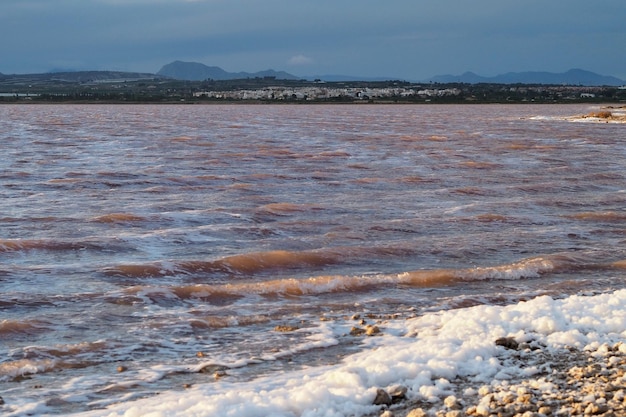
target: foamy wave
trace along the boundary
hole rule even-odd
[[[57,364],[57,360],[47,359],[37,360],[23,359],[11,361],[0,363],[0,379],[23,377],[30,374],[34,374],[48,371],[54,369]]]
[[[512,280],[528,278],[536,278],[547,273],[560,271],[578,265],[582,260],[568,255],[555,255],[549,258],[545,257],[530,258],[518,262],[490,267],[481,267],[462,269],[418,270],[394,275],[348,276],[319,276],[302,279],[289,278],[255,282],[234,283],[213,285],[207,284],[187,285],[168,287],[155,287],[137,286],[126,289],[127,293],[152,299],[157,294],[177,297],[181,299],[223,300],[228,297],[243,297],[251,295],[271,296],[276,295],[298,296],[331,293],[375,290],[383,286],[398,285],[408,285],[418,287],[434,287],[471,281],[490,280]]]
[[[512,280],[526,278],[536,278],[543,274],[555,270],[555,261],[540,257],[538,258],[533,258],[510,264],[490,267],[480,267],[454,270],[454,269],[431,271],[413,271],[400,275],[403,283],[415,285],[423,285],[450,284],[456,282],[467,281],[490,280]]]
[[[7,361],[0,364],[0,380],[5,379],[13,379],[23,377],[31,374],[44,373],[61,369],[72,369],[89,367],[99,362],[98,360],[94,360],[94,353],[96,355],[110,347],[106,342],[100,341],[63,345],[58,345],[53,347],[33,346],[24,349],[25,358]]]

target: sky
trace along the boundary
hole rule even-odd
[[[0,72],[6,74],[38,73],[54,70],[112,70],[156,73],[164,65],[176,60],[198,62],[233,72],[254,72],[270,69],[286,71],[297,76],[342,75],[417,80],[444,74],[459,75],[469,70],[485,77],[510,72],[535,71],[563,72],[576,67],[626,80],[626,2],[622,0],[328,0],[2,0],[0,7]]]

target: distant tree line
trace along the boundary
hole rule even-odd
[[[350,102],[354,101],[379,103],[383,102],[402,103],[516,103],[533,102],[544,103],[595,102],[626,103],[626,90],[622,87],[595,87],[560,85],[498,84],[468,84],[458,83],[440,84],[436,83],[418,84],[398,80],[369,82],[363,81],[341,82],[329,82],[302,80],[278,80],[272,77],[261,77],[236,80],[181,81],[165,79],[131,81],[85,82],[60,82],[56,80],[26,80],[7,82],[0,79],[0,101],[7,102],[29,101],[34,102],[126,102],[149,103],[247,101],[221,98],[201,93],[212,91],[255,91],[279,87],[296,91],[309,91],[313,89],[354,90],[362,89],[363,93],[327,96],[315,96],[305,93],[295,93],[279,96],[267,96],[257,100],[264,102],[280,101],[285,102]],[[402,91],[392,96],[369,96],[367,91],[378,90]],[[453,90],[455,94],[436,94],[446,90]],[[223,95],[233,97],[237,95]]]

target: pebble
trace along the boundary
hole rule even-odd
[[[598,416],[606,417],[626,416],[626,343],[618,343],[612,346],[603,346],[592,352],[584,351],[569,347],[557,352],[544,350],[540,348],[524,351],[519,349],[509,354],[508,360],[516,360],[520,369],[531,367],[547,370],[531,376],[521,376],[514,380],[504,381],[496,380],[487,385],[474,385],[471,381],[464,378],[451,381],[455,395],[448,394],[442,398],[442,402],[410,402],[403,397],[397,401],[377,398],[380,402],[374,404],[383,405],[396,404],[390,407],[396,417],[543,417]],[[504,341],[499,341],[498,345],[503,346]],[[379,390],[390,396],[385,390]]]
[[[406,398],[406,394],[408,390],[406,386],[396,385],[398,386],[391,387],[388,392],[391,397],[392,401],[392,402],[396,403]]]
[[[388,405],[392,404],[392,399],[390,395],[383,389],[378,388],[377,393],[373,403],[375,405]]]
[[[275,326],[274,330],[278,332],[290,332],[298,330],[298,327],[286,325],[279,325]]]
[[[365,330],[359,327],[352,327],[349,333],[350,335],[355,336],[359,336],[365,334]]]
[[[455,396],[449,396],[444,399],[444,405],[448,408],[452,410],[458,410],[463,407],[461,407],[461,405],[458,400]]]
[[[508,349],[515,350],[519,349],[519,343],[512,337],[503,337],[496,340],[495,343],[498,346],[502,346]]]
[[[416,408],[409,411],[409,413],[405,416],[408,417],[426,417],[427,415],[425,411],[421,408]]]
[[[365,334],[369,336],[372,336],[380,333],[380,330],[378,326],[372,325],[368,325],[366,328]]]

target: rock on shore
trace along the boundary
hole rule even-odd
[[[495,342],[506,350],[515,349],[511,358],[520,368],[535,369],[533,377],[515,380],[495,380],[488,384],[475,384],[465,378],[458,378],[450,382],[455,392],[435,403],[417,400],[409,400],[383,408],[377,416],[392,417],[460,417],[464,416],[481,417],[543,417],[596,416],[613,417],[626,415],[626,343],[598,346],[595,351],[582,351],[572,348],[549,352],[536,346],[503,339]]]

